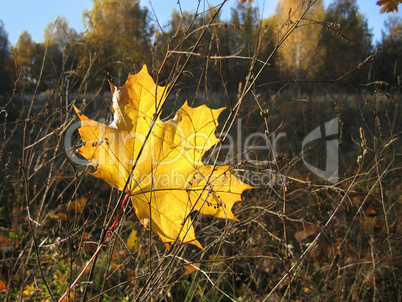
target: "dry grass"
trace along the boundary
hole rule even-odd
[[[206,252],[186,244],[169,251],[155,234],[144,229],[136,218],[131,204],[126,206],[123,216],[90,269],[70,294],[70,301],[367,301],[400,301],[401,263],[401,162],[399,94],[384,94],[379,86],[373,91],[355,85],[354,94],[342,92],[352,85],[345,81],[335,81],[324,87],[322,83],[306,83],[314,88],[314,93],[297,94],[295,86],[304,83],[285,83],[270,90],[255,83],[266,66],[250,56],[248,70],[244,70],[244,80],[238,92],[209,91],[205,82],[210,77],[219,78],[219,74],[204,73],[202,78],[195,79],[192,89],[177,88],[181,79],[192,66],[190,60],[200,48],[200,44],[219,43],[216,39],[202,40],[211,28],[212,17],[200,31],[191,51],[186,50],[174,57],[176,67],[170,74],[170,105],[164,109],[164,116],[173,113],[186,98],[196,105],[204,102],[215,108],[223,106],[228,107],[219,130],[234,137],[235,162],[231,164],[235,172],[250,171],[257,175],[273,173],[286,175],[286,182],[262,185],[244,194],[242,201],[236,204],[234,212],[241,222],[233,222],[200,215],[193,215],[196,233]],[[116,214],[121,194],[103,181],[87,174],[91,167],[85,165],[77,166],[70,158],[64,144],[66,132],[77,119],[72,110],[72,104],[85,106],[91,117],[97,120],[110,117],[105,98],[110,102],[110,94],[89,93],[68,87],[68,81],[62,81],[57,91],[39,94],[26,92],[16,83],[15,95],[1,100],[1,140],[0,158],[3,168],[1,179],[0,234],[2,259],[0,265],[0,298],[6,301],[56,301],[65,292],[94,252]],[[302,164],[301,141],[311,131],[333,117],[338,117],[340,122],[339,169],[340,182],[333,184],[316,177]],[[255,151],[252,155],[255,162],[242,161],[247,151],[237,149],[237,140],[257,132],[265,134],[271,139],[274,134],[286,133],[286,138],[278,141],[276,162],[272,163],[272,152]],[[209,64],[225,64],[225,59],[216,58],[212,63],[205,52],[196,58],[208,70]],[[319,165],[326,159],[313,147],[305,157]],[[134,228],[137,232],[138,248],[131,250],[127,248],[127,239]],[[82,198],[88,199],[82,208],[67,203]],[[298,26],[297,22],[287,32],[284,39]],[[268,63],[274,52],[267,57],[259,59]],[[225,157],[227,149],[222,149],[221,157]],[[262,142],[256,139],[253,147]],[[266,164],[257,167],[256,162]]]

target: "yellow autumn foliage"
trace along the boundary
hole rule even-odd
[[[112,107],[114,119],[110,126],[89,119],[77,109],[82,125],[79,130],[83,143],[79,151],[97,170],[91,174],[105,180],[113,186],[131,195],[131,200],[138,218],[147,229],[152,229],[168,246],[174,242],[191,243],[201,248],[201,244],[196,240],[190,213],[196,211],[217,217],[237,220],[232,212],[232,208],[235,202],[241,199],[241,194],[244,190],[252,188],[235,177],[230,171],[230,166],[205,166],[202,161],[203,154],[219,141],[215,136],[218,118],[224,108],[211,109],[204,105],[193,109],[185,103],[177,112],[175,117],[167,121],[160,120],[159,116],[166,97],[166,87],[156,86],[145,65],[137,75],[130,75],[124,86],[118,87],[111,84],[113,99]]]

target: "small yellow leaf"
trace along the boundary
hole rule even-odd
[[[133,229],[130,234],[127,241],[127,246],[130,251],[136,251],[134,250],[138,249],[139,243],[138,244],[137,230],[135,229]]]
[[[183,267],[181,273],[183,275],[189,275],[199,270],[200,263],[191,263],[193,264],[188,264]]]
[[[76,213],[77,213],[81,212],[84,208],[87,201],[88,200],[87,197],[81,197],[73,201],[68,202],[66,205],[66,207],[68,211],[72,211]]]
[[[23,297],[28,298],[32,295],[33,295],[35,291],[35,287],[34,284],[30,284],[32,285],[27,285],[24,291],[23,292]]]

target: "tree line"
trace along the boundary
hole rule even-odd
[[[107,88],[104,82],[110,80],[119,85],[123,84],[129,72],[134,73],[140,70],[143,64],[147,64],[158,79],[172,79],[173,74],[185,63],[187,67],[177,85],[179,89],[206,87],[211,90],[226,89],[230,91],[237,91],[239,84],[243,82],[250,66],[266,66],[255,83],[268,86],[282,81],[333,81],[347,77],[350,82],[365,83],[380,81],[387,82],[391,87],[400,85],[401,70],[402,22],[398,17],[390,17],[380,45],[374,46],[367,20],[359,11],[356,0],[334,0],[325,10],[322,0],[314,1],[280,0],[273,16],[261,19],[257,7],[241,0],[232,8],[229,21],[223,19],[218,7],[211,7],[205,11],[173,11],[168,26],[163,27],[148,9],[140,6],[140,0],[93,0],[93,8],[83,12],[83,20],[87,29],[84,33],[77,33],[62,16],[45,28],[44,42],[38,43],[33,41],[28,31],[22,32],[16,45],[10,45],[4,23],[0,22],[0,94],[11,95],[14,88],[43,91],[64,88],[84,92]]]

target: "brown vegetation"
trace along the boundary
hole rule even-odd
[[[206,251],[187,245],[177,245],[168,251],[156,235],[141,226],[131,205],[125,207],[123,215],[93,264],[64,301],[399,301],[401,277],[401,118],[399,113],[401,70],[401,23],[391,19],[380,49],[373,49],[366,21],[357,11],[354,0],[337,0],[327,10],[323,10],[321,1],[305,1],[303,6],[291,6],[294,1],[282,1],[274,16],[259,19],[255,6],[239,1],[229,21],[219,19],[220,6],[203,11],[173,13],[169,28],[161,28],[149,19],[153,16],[135,1],[119,0],[117,6],[105,1],[94,1],[93,10],[84,13],[90,28],[86,34],[77,34],[61,19],[49,29],[46,43],[35,43],[26,32],[6,56],[10,61],[4,63],[8,78],[1,73],[0,158],[3,170],[0,179],[0,298],[6,301],[57,301],[67,290],[95,251],[117,214],[121,193],[101,180],[88,175],[89,165],[73,163],[72,158],[81,141],[74,131],[74,145],[67,149],[65,142],[68,132],[77,120],[72,105],[80,107],[95,121],[107,117],[111,100],[107,79],[121,86],[128,72],[138,71],[145,62],[159,85],[171,84],[170,96],[161,116],[169,117],[187,100],[191,107],[206,103],[212,108],[227,107],[220,117],[221,153],[204,157],[206,161],[232,159],[233,173],[263,176],[285,175],[284,181],[261,182],[256,189],[248,191],[232,209],[240,223],[195,214],[192,218],[197,237]],[[339,141],[339,181],[332,183],[318,177],[303,165],[303,159],[325,169],[325,142],[318,141],[302,151],[302,142],[308,133],[335,117],[339,120],[339,134],[333,138]],[[287,135],[277,140],[276,148],[258,149],[252,147],[263,146],[264,136],[273,142],[282,133]],[[254,133],[262,133],[249,141],[249,149],[242,148],[245,138]]]

